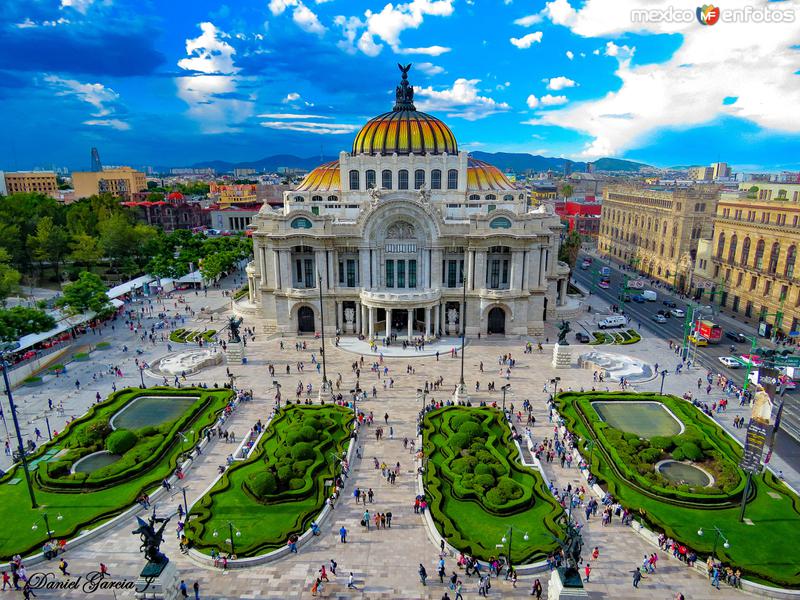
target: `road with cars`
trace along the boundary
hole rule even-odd
[[[670,340],[680,345],[684,337],[684,317],[673,317],[673,308],[664,304],[664,300],[673,303],[678,311],[689,311],[686,301],[660,288],[645,286],[645,290],[654,290],[658,296],[655,302],[621,302],[619,296],[625,282],[625,275],[636,277],[632,271],[622,272],[615,263],[580,254],[572,277],[582,288],[590,290],[593,297],[597,297],[610,304],[617,304],[629,319],[631,325],[665,340]],[[743,384],[747,368],[744,363],[736,369],[718,360],[722,357],[739,357],[750,353],[751,344],[749,338],[743,342],[736,342],[726,337],[725,332],[731,330],[723,326],[722,342],[702,347],[689,344],[689,357],[695,366],[724,375],[739,385]],[[800,392],[796,390],[786,390],[784,411],[780,432],[776,441],[776,451],[793,464],[800,464]],[[677,355],[665,354],[664,363],[659,364],[659,369],[666,368],[672,374],[680,361]],[[610,267],[609,288],[604,290],[599,285],[602,267]],[[585,270],[580,267],[586,257],[592,258],[592,264]],[[660,310],[665,319],[653,320]],[[706,311],[706,318],[713,319],[711,311]],[[750,334],[743,330],[736,333]],[[698,376],[705,378],[704,372]],[[638,293],[631,290],[631,295]],[[731,352],[731,345],[736,352]],[[764,342],[759,338],[758,343]]]

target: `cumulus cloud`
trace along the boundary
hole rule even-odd
[[[100,83],[85,83],[72,79],[65,79],[55,75],[46,75],[43,80],[55,88],[57,96],[71,96],[93,107],[91,116],[96,118],[83,121],[84,125],[109,127],[119,130],[129,130],[131,125],[114,116],[119,107],[119,94],[112,89]]]
[[[178,61],[178,66],[185,70],[209,74],[229,74],[236,73],[239,69],[234,66],[233,56],[237,53],[234,48],[224,40],[228,35],[217,29],[213,23],[204,22],[199,25],[202,32],[198,37],[186,40],[186,50],[188,57]]]
[[[453,0],[412,0],[411,2],[395,5],[388,2],[379,13],[368,9],[364,13],[364,18],[337,16],[333,21],[343,30],[344,38],[338,45],[352,54],[358,50],[370,56],[377,56],[387,44],[396,54],[423,54],[437,56],[451,49],[438,45],[413,48],[403,48],[400,39],[402,33],[408,29],[418,29],[422,24],[426,16],[435,16],[446,17],[453,14]]]
[[[94,0],[61,0],[60,5],[61,9],[67,8],[71,8],[77,11],[82,14],[85,14],[94,2]]]
[[[294,102],[300,99],[301,95],[299,93],[295,92],[291,92],[287,94],[287,95],[282,101],[282,103],[287,103]]]
[[[535,24],[542,22],[543,18],[540,14],[533,14],[531,15],[525,16],[517,19],[512,22],[516,25],[524,27],[529,27]]]
[[[751,122],[764,129],[800,134],[800,113],[785,108],[800,104],[800,90],[794,74],[800,69],[800,55],[795,46],[800,35],[800,20],[776,24],[773,18],[758,22],[723,21],[712,28],[699,26],[695,20],[659,20],[635,22],[631,19],[631,9],[667,10],[671,0],[628,0],[588,0],[576,10],[567,0],[547,2],[544,12],[552,22],[569,27],[574,34],[589,38],[613,37],[627,33],[648,34],[680,34],[682,43],[669,59],[660,64],[632,65],[630,60],[636,48],[610,42],[593,53],[613,57],[619,62],[615,73],[623,85],[599,99],[576,103],[567,108],[546,112],[535,123],[559,126],[579,131],[592,137],[581,154],[586,158],[618,155],[640,143],[647,136],[661,129],[697,126],[724,116],[734,116]],[[748,0],[729,0],[721,10],[753,8],[774,11],[800,10],[800,0],[760,4],[754,8]],[[726,98],[737,98],[733,103],[726,103]]]
[[[509,40],[511,44],[520,49],[526,49],[531,48],[532,44],[541,42],[543,36],[543,32],[538,31],[536,32],[530,33],[520,38],[513,37]]]
[[[300,0],[270,0],[268,6],[271,12],[274,16],[278,16],[284,13],[287,9],[292,8],[292,19],[301,29],[307,32],[319,35],[323,35],[327,29],[320,21],[317,14],[310,9]],[[317,1],[317,4],[323,3],[325,0],[322,2]]]
[[[417,100],[416,105],[422,111],[445,111],[448,117],[459,117],[471,121],[480,119],[496,113],[509,110],[510,106],[504,102],[499,102],[490,97],[480,95],[477,85],[481,80],[475,79],[457,78],[451,87],[437,90],[430,86],[422,88],[416,86],[415,91]]]
[[[573,60],[574,58],[574,53],[571,51],[567,50],[565,53],[566,57],[570,60]]]
[[[552,90],[557,91],[562,89],[575,87],[578,84],[574,81],[564,76],[559,76],[549,79],[546,88]]]
[[[553,95],[547,94],[541,97],[540,101],[543,106],[553,106],[565,104],[569,101],[565,95]]]
[[[535,96],[536,95],[530,94],[527,99],[526,102],[529,108],[534,109],[538,107],[540,103],[539,99]]]
[[[422,71],[424,74],[432,76],[435,75],[440,74],[444,72],[444,68],[438,65],[428,62],[421,62],[414,65],[415,69]]]

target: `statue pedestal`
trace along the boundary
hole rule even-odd
[[[329,402],[331,398],[331,383],[321,385],[318,389],[318,401],[324,400],[327,402]]]
[[[354,334],[355,332],[355,324],[352,322],[345,322],[344,327],[344,333],[347,334]]]
[[[180,596],[179,588],[180,580],[174,563],[170,561],[163,565],[148,563],[142,571],[135,584],[135,596],[136,600],[178,600]]]
[[[572,358],[571,346],[567,345],[561,345],[556,343],[553,349],[553,355],[552,364],[555,369],[571,368]]]
[[[452,402],[457,405],[460,402],[466,404],[470,400],[466,384],[462,385],[458,385],[451,398]]]
[[[228,343],[225,352],[227,364],[241,364],[244,362],[245,354],[245,347],[242,341],[236,343],[232,342]]]
[[[589,598],[588,593],[583,586],[580,574],[575,572],[571,575],[566,575],[564,568],[559,568],[552,571],[548,586],[548,600],[576,600],[581,599],[585,600]]]

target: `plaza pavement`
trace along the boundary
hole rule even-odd
[[[334,515],[322,527],[322,535],[301,548],[299,553],[261,566],[227,572],[198,566],[179,553],[172,525],[163,548],[190,586],[198,580],[201,598],[307,598],[318,568],[333,558],[338,562],[338,573],[320,596],[332,598],[441,598],[447,589],[435,576],[439,548],[429,541],[421,518],[413,513],[414,483],[412,456],[402,448],[403,437],[414,438],[416,415],[420,407],[415,390],[441,375],[444,379],[443,391],[428,395],[443,401],[458,379],[460,359],[415,356],[411,349],[407,358],[386,359],[395,386],[388,391],[369,368],[362,369],[361,388],[378,387],[378,397],[359,404],[360,409],[373,412],[377,423],[383,423],[383,414],[390,414],[383,441],[376,441],[373,428],[363,427],[360,438],[363,460],[356,460]],[[601,551],[587,588],[591,598],[629,598],[670,599],[680,590],[689,599],[741,597],[740,593],[724,587],[719,592],[710,587],[707,579],[659,551],[659,573],[644,578],[638,591],[631,587],[631,572],[654,548],[616,520],[610,527],[602,528],[597,518],[584,526],[585,558],[596,545]],[[592,371],[575,368],[557,371],[551,367],[552,346],[546,346],[543,354],[522,355],[523,341],[490,337],[469,342],[466,353],[465,378],[470,391],[478,378],[483,391],[492,379],[498,387],[506,382],[499,376],[498,356],[511,351],[518,362],[511,375],[512,387],[506,401],[520,407],[524,399],[531,399],[537,423],[532,432],[535,441],[553,435],[547,421],[543,383],[559,375],[563,389],[592,388]],[[239,440],[257,419],[265,419],[273,405],[272,379],[267,372],[267,364],[273,364],[285,397],[290,396],[298,382],[318,384],[321,378],[311,366],[310,356],[320,342],[307,337],[308,351],[295,352],[293,337],[283,338],[284,350],[280,350],[280,339],[258,335],[247,344],[248,364],[231,366],[238,387],[254,391],[254,402],[242,404],[228,424]],[[113,579],[135,579],[143,564],[131,523],[121,523],[99,539],[66,551],[72,574],[97,570],[100,560],[106,564]],[[18,395],[28,416],[45,411],[47,395],[61,390],[68,414],[79,414],[93,401],[95,392],[110,393],[110,380],[76,393],[72,370],[62,383],[36,392],[21,389]],[[216,440],[206,448],[184,480],[189,503],[203,493],[235,445]],[[393,512],[393,528],[367,532],[358,525],[364,508],[352,500],[353,485],[374,490],[375,500],[369,511]],[[341,372],[345,391],[356,381],[350,368],[354,354],[328,345],[328,373],[333,380]],[[634,346],[603,348],[653,360],[664,357],[666,343],[647,338]],[[534,577],[520,577],[516,590],[506,581],[493,581],[491,597],[527,597]],[[546,473],[558,487],[583,483],[577,469],[562,469],[556,464],[545,465]],[[101,361],[123,364],[125,385],[138,385],[138,373],[133,372],[133,357],[115,350]],[[373,467],[372,458],[392,464],[400,460],[402,470],[395,485],[388,485]],[[214,289],[205,297],[185,296],[191,306],[225,307],[230,300]],[[697,373],[667,377],[665,391],[680,394],[693,386]],[[224,364],[189,377],[189,382],[221,383],[227,380]],[[136,348],[131,335],[117,327],[112,339],[108,328],[101,337]],[[181,495],[176,489],[172,500],[158,507],[159,512],[175,512]],[[166,353],[166,344],[159,343],[144,356],[149,362]],[[470,394],[474,400],[501,401],[502,392]],[[39,598],[75,598],[77,593],[40,591]],[[422,588],[417,576],[418,563],[426,565],[429,585]],[[94,593],[92,598],[131,598],[131,592]],[[464,581],[464,598],[477,598],[475,581]],[[339,544],[338,529],[343,525],[349,530],[348,544]],[[32,571],[57,572],[55,562],[33,567]],[[346,590],[347,574],[353,571],[358,589]],[[184,324],[184,328],[210,326],[207,320]],[[657,389],[657,381],[637,385],[641,389]],[[77,367],[89,373],[99,365],[91,363]],[[306,371],[298,375],[295,363],[305,361]],[[546,593],[548,573],[538,574]],[[416,374],[406,376],[406,365],[413,365]],[[449,573],[456,568],[451,556],[447,565]],[[722,418],[723,425],[733,420],[730,414]],[[574,346],[575,355],[589,347]],[[394,439],[389,439],[389,425],[394,428]],[[479,374],[479,362],[484,362],[484,374]],[[225,315],[215,315],[215,326]],[[549,329],[546,335],[555,338],[555,332]],[[284,374],[288,363],[293,373]]]

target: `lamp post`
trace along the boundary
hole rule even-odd
[[[2,367],[4,383],[17,439],[21,463],[31,501],[31,507],[36,508],[38,507],[31,481],[25,449],[23,443],[22,436],[19,428],[19,424],[8,375],[8,364],[5,359],[5,356],[0,356],[0,364]]]
[[[229,541],[231,548],[231,555],[235,555],[234,528],[232,522],[228,521],[229,529],[229,534],[230,536],[228,541]],[[235,533],[235,537],[240,537],[242,532],[236,529]],[[219,536],[219,532],[215,529],[212,535],[216,538]]]
[[[505,410],[506,396],[507,390],[511,387],[511,383],[501,386],[501,389],[503,393],[502,405],[502,409],[505,416]]]
[[[510,570],[512,567],[511,553],[513,537],[514,526],[510,526],[507,531],[505,535],[501,538],[501,543],[505,545],[507,542],[507,557],[508,569]],[[523,540],[528,541],[529,537],[527,532],[524,532]]]
[[[46,529],[47,537],[48,541],[52,539],[52,534],[56,532],[50,528],[49,519],[47,513],[43,511],[42,515],[42,519],[44,522]],[[38,530],[38,525],[39,521],[35,521],[32,526],[30,530],[34,531]],[[63,516],[59,513],[57,516],[57,520],[59,521],[63,520]]]
[[[182,490],[183,499],[184,507],[184,512],[186,521],[188,521],[188,505],[186,491],[186,487],[183,487]]]
[[[593,454],[595,447],[596,444],[594,440],[586,440],[586,443],[584,444],[584,448],[590,450],[590,454],[589,467],[590,471],[593,464]]]
[[[715,557],[717,549],[718,542],[721,537],[724,541],[723,546],[727,550],[730,546],[728,539],[724,536],[723,532],[715,525],[713,528],[715,536],[714,541],[712,553],[712,559]],[[698,536],[703,536],[704,532],[702,528],[697,531]]]
[[[322,393],[327,392],[327,378],[325,348],[324,319],[324,311],[322,289],[322,280],[321,275],[318,271],[318,285],[319,291],[320,313],[321,337],[321,352],[323,374]]]
[[[146,385],[145,385],[143,377],[144,365],[140,363],[139,368],[141,387],[142,389],[146,389]]]
[[[49,419],[46,415],[45,417],[46,426],[47,428],[49,441],[52,441],[52,435],[50,425],[49,423]]]
[[[667,369],[663,369],[660,373],[661,378],[660,391],[660,395],[663,395],[663,391],[665,378],[668,373]]]
[[[459,393],[461,394],[465,392],[464,368],[465,338],[467,316],[466,295],[466,277],[463,278],[462,294],[463,322],[461,325],[462,329],[461,336],[461,357],[460,374]]]

